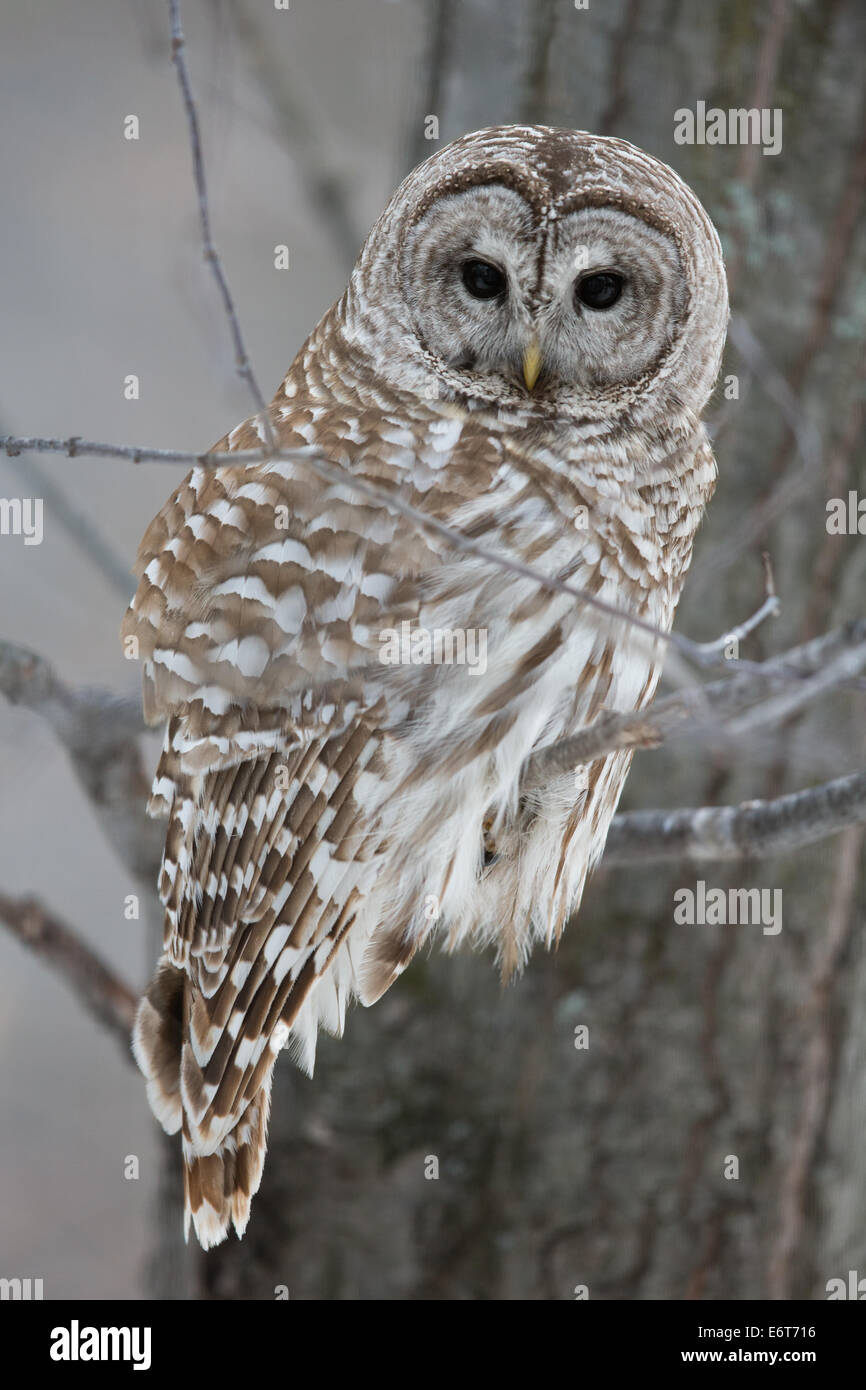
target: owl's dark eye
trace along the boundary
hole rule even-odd
[[[587,276],[578,282],[576,289],[576,296],[581,303],[594,310],[605,310],[613,306],[620,298],[624,284],[624,278],[612,272],[602,272]]]
[[[504,273],[497,266],[481,260],[469,260],[464,263],[462,269],[463,283],[469,294],[478,299],[490,299],[504,294],[507,283]]]

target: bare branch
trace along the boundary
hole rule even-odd
[[[769,616],[778,616],[780,604],[776,595],[771,562],[768,552],[763,552],[762,557],[765,574],[766,595],[764,603],[746,620],[712,642],[700,644],[707,656],[718,654],[732,644],[737,644],[743,640]]]
[[[132,572],[128,563],[114,549],[91,519],[68,498],[66,494],[43,467],[34,460],[21,458],[14,466],[25,487],[43,499],[52,516],[66,532],[71,541],[88,562],[98,570],[111,587],[128,601],[133,588]]]
[[[627,713],[605,712],[590,726],[574,736],[537,751],[527,761],[521,785],[526,792],[544,785],[551,777],[561,775],[619,749],[659,746],[675,734],[679,742],[687,737],[702,737],[716,744],[742,738],[756,728],[778,720],[833,689],[849,686],[866,667],[866,619],[846,626],[745,671],[735,670],[728,678],[705,686],[696,686],[659,701],[647,710]]]
[[[130,1039],[137,1006],[137,994],[109,968],[93,950],[76,935],[74,931],[33,898],[13,898],[0,893],[0,918],[17,938],[59,974],[91,1015],[112,1034],[121,1045],[125,1058],[131,1062]]]
[[[850,826],[866,822],[866,773],[860,772],[808,789],[802,790],[771,801],[754,800],[737,806],[634,812],[616,816],[612,822],[603,862],[607,865],[654,863],[671,859],[710,860],[740,860],[786,853],[837,833]]]
[[[292,462],[304,464],[330,484],[355,490],[415,522],[423,530],[440,536],[455,550],[474,555],[502,570],[528,579],[550,592],[563,594],[651,636],[654,641],[676,649],[700,666],[718,665],[724,660],[721,648],[731,640],[731,632],[708,643],[698,643],[679,634],[660,630],[653,624],[563,580],[492,550],[404,501],[396,491],[357,475],[323,457],[315,447],[273,450],[268,448],[196,454],[189,452],[137,446],[117,446],[73,436],[66,440],[35,437],[0,436],[0,448],[13,457],[22,452],[57,453],[72,457],[84,456],[127,459],[135,464],[150,462],[181,464],[187,467],[233,467],[262,462]],[[748,632],[779,606],[775,595],[768,595],[756,614],[732,632]],[[740,668],[760,670],[760,664],[741,661]]]
[[[149,782],[144,774],[138,738],[143,729],[139,700],[121,698],[106,691],[90,690],[72,691],[61,682],[47,661],[25,648],[0,640],[0,691],[10,702],[38,713],[49,725],[68,754],[77,777],[100,818],[106,836],[130,870],[149,885],[155,881],[161,859],[163,828],[144,814]]]
[[[45,659],[25,647],[0,639],[0,691],[11,703],[36,711],[44,717],[69,751],[76,752],[83,745],[99,756],[116,751],[119,742],[136,737],[143,729],[139,698],[122,697],[102,689],[71,690],[63,684]]]
[[[264,438],[271,449],[275,447],[275,438],[264,398],[253,370],[246,348],[232,297],[221,261],[212,238],[208,197],[198,115],[185,56],[185,40],[181,23],[180,0],[169,0],[172,42],[172,60],[176,70],[187,117],[192,158],[194,179],[197,192],[203,251],[204,257],[210,266],[220,294],[232,337],[238,373],[246,381],[255,404],[257,416],[261,423]]]
[[[84,788],[103,818],[107,834],[136,873],[149,882],[155,877],[161,854],[162,827],[144,815],[146,788],[135,734],[141,727],[137,701],[125,700],[100,690],[69,691],[42,658],[10,643],[0,642],[0,694],[43,715],[66,747]],[[866,620],[827,635],[764,664],[757,673],[740,671],[726,680],[661,701],[653,710],[634,715],[608,714],[574,738],[538,752],[528,761],[522,789],[526,793],[554,776],[620,748],[660,743],[671,732],[689,736],[718,727],[719,718],[728,718],[727,733],[737,727],[732,718],[747,705],[760,710],[760,701],[792,680],[800,682],[793,691],[800,704],[853,681],[866,662]],[[674,858],[735,859],[790,850],[866,820],[866,774],[862,773],[769,802],[748,802],[742,806],[628,813],[614,818],[607,843],[605,863],[630,863]],[[763,708],[775,716],[772,701]]]

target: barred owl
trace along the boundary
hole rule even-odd
[[[142,658],[145,718],[167,725],[148,810],[169,820],[159,888],[165,909],[164,954],[139,1009],[133,1045],[155,1114],[168,1132],[182,1131],[186,1214],[204,1248],[245,1229],[263,1168],[272,1070],[284,1046],[312,1073],[318,1028],[341,1034],[348,1000],[376,1001],[426,940],[494,946],[504,976],[522,966],[533,942],[554,943],[579,904],[587,875],[600,856],[631,758],[625,750],[597,759],[581,779],[559,774],[531,793],[520,782],[528,755],[590,724],[602,710],[636,711],[653,698],[664,644],[644,631],[464,549],[397,508],[400,501],[484,546],[669,630],[716,467],[700,416],[717,377],[728,312],[719,238],[697,198],[668,167],[621,140],[543,127],[501,127],[466,135],[416,167],[393,196],[362,249],[345,292],[302,346],[268,411],[282,448],[312,446],[341,473],[326,482],[304,458],[195,467],[149,526],[138,554],[139,585],[123,626]],[[263,426],[251,418],[214,446],[232,452],[261,446]],[[374,482],[390,499],[366,495],[351,480]]]

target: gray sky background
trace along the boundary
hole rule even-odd
[[[168,48],[165,0],[38,0],[0,5],[0,184],[6,190],[0,222],[0,433],[65,435],[202,450],[249,413],[247,390],[234,374],[230,342],[214,288],[201,258],[185,122]],[[215,233],[263,392],[269,399],[303,339],[346,282],[344,255],[311,200],[308,177],[286,150],[285,125],[258,75],[255,45],[235,42],[233,21],[255,26],[284,91],[303,115],[314,172],[324,168],[343,186],[360,240],[402,172],[416,56],[423,47],[423,15],[409,0],[295,0],[288,15],[264,5],[184,2],[182,8],[192,75],[199,103]],[[0,938],[0,1275],[44,1278],[45,1297],[140,1297],[156,1145],[143,1089],[112,1043],[57,980],[4,933]],[[0,883],[8,894],[35,893],[73,925],[134,985],[143,986],[152,966],[143,923],[123,920],[123,900],[136,887],[111,849],[53,737],[37,717],[0,701]],[[46,504],[43,543],[27,547],[19,536],[0,540],[0,626],[3,636],[46,655],[66,682],[137,692],[139,672],[123,660],[117,637],[125,599],[66,534]],[[38,462],[129,567],[148,521],[183,474],[183,469],[42,458]],[[0,459],[0,497],[33,495],[14,461]],[[129,372],[140,376],[140,400],[125,401],[122,381]],[[124,1155],[141,1158],[140,1182],[123,1180]],[[273,247],[290,245],[291,270],[274,270]],[[138,142],[123,139],[123,121],[132,112],[141,120]]]

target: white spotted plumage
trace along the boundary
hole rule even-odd
[[[272,1064],[283,1045],[311,1072],[319,1026],[341,1034],[350,998],[370,1003],[392,983],[424,939],[494,945],[505,975],[522,965],[533,941],[554,941],[577,906],[616,806],[631,755],[617,752],[529,794],[521,792],[520,771],[531,752],[589,724],[603,708],[635,710],[653,698],[662,646],[646,633],[463,550],[350,484],[365,479],[478,542],[668,630],[716,469],[699,417],[717,374],[728,307],[718,238],[698,201],[669,169],[624,142],[539,127],[509,127],[468,135],[414,170],[392,199],[364,246],[347,290],[303,346],[269,411],[281,447],[314,446],[344,477],[324,482],[307,459],[195,468],[150,525],[139,553],[140,584],[123,626],[142,656],[146,718],[167,723],[150,809],[170,818],[159,890],[165,905],[165,954],[140,1008],[134,1043],[154,1110],[166,1129],[183,1132],[187,1217],[205,1247],[245,1227],[264,1162]],[[462,664],[383,663],[382,638],[407,622],[414,631],[484,632],[485,670]],[[577,302],[574,266],[618,278],[619,306],[603,315]],[[496,303],[475,303],[464,280],[467,255],[497,268],[504,286]],[[233,451],[258,447],[262,430],[249,420],[215,447]],[[530,340],[540,365],[537,383],[524,366]]]

